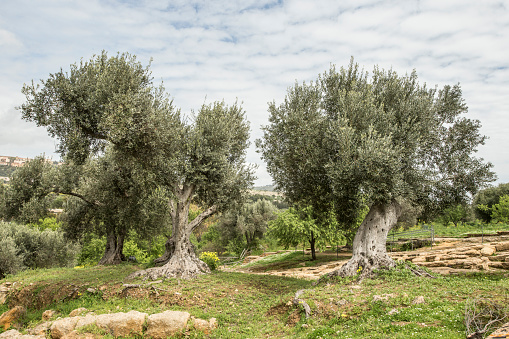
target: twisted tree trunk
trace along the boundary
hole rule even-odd
[[[127,278],[131,278],[143,276],[153,280],[172,277],[176,278],[187,279],[192,278],[200,274],[210,273],[209,267],[196,256],[193,245],[190,240],[190,236],[193,230],[199,226],[203,220],[215,213],[217,207],[213,206],[203,212],[190,222],[188,218],[193,190],[193,186],[185,186],[176,195],[178,200],[170,204],[171,210],[173,231],[171,237],[167,240],[165,254],[156,260],[165,264],[160,267],[156,267],[134,273]]]
[[[115,265],[119,264],[123,261],[125,261],[125,257],[123,253],[123,248],[125,237],[122,233],[118,234],[114,231],[110,231],[107,236],[107,240],[105,249],[105,253],[98,263],[98,265]]]
[[[338,270],[328,273],[327,277],[341,276],[342,277],[360,274],[361,278],[370,275],[374,269],[387,268],[395,266],[395,261],[386,253],[386,242],[388,233],[396,223],[401,212],[401,207],[396,201],[392,201],[389,205],[380,204],[376,204],[372,206],[364,220],[361,224],[354,238],[352,258]]]

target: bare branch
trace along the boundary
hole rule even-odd
[[[215,205],[210,207],[199,215],[189,223],[188,228],[189,232],[193,230],[200,225],[202,221],[214,214],[217,210],[217,208]]]

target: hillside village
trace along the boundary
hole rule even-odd
[[[0,180],[6,181],[6,182],[10,180],[10,177],[16,168],[22,167],[32,159],[27,157],[26,158],[17,156],[8,156],[2,155],[0,158]],[[61,162],[53,161],[52,159],[46,158],[45,160],[50,163],[57,165],[61,164]]]

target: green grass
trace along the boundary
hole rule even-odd
[[[73,309],[84,307],[97,313],[139,311],[151,314],[169,310],[185,310],[197,318],[208,319],[215,316],[220,327],[211,334],[211,338],[439,338],[465,338],[465,327],[463,323],[465,305],[469,298],[487,298],[509,308],[509,279],[502,274],[476,274],[441,277],[434,279],[416,277],[401,267],[388,271],[383,271],[374,279],[365,279],[359,284],[353,278],[336,280],[314,286],[310,281],[278,276],[258,275],[220,271],[188,281],[169,279],[155,285],[157,294],[152,287],[124,290],[121,283],[127,275],[139,268],[128,264],[115,267],[92,267],[77,269],[36,270],[9,277],[0,281],[20,282],[8,301],[10,306],[23,301],[27,302],[28,311],[23,323],[23,327],[33,327],[40,322],[42,312],[47,309],[58,310],[60,316],[67,316]],[[270,269],[273,265],[302,260],[302,253],[290,253],[272,257],[256,263],[261,270]],[[301,297],[309,304],[313,312],[312,316],[306,320],[300,307],[289,304],[296,291],[301,289],[307,289]],[[191,330],[179,337],[202,338],[204,334]],[[417,305],[411,303],[418,296],[424,296],[426,303]],[[375,301],[375,295],[392,294],[387,300]],[[97,293],[86,293],[87,288],[96,288]],[[8,305],[0,305],[1,313],[8,309]],[[79,292],[69,297],[65,297],[76,288]],[[140,280],[128,283],[144,283]],[[389,315],[394,308],[398,312]]]
[[[332,261],[342,260],[346,260],[351,257],[351,253],[341,253],[337,257],[335,252],[330,250],[322,252],[316,252],[316,260],[312,260],[311,255],[307,254],[303,255],[302,251],[283,252],[273,255],[267,256],[250,263],[242,265],[242,268],[250,268],[251,271],[256,272],[267,272],[275,270],[283,270],[300,267],[313,267],[322,265]]]
[[[509,225],[504,223],[489,223],[489,224],[477,222],[470,223],[461,223],[457,226],[451,225],[444,225],[436,223],[433,224],[435,232],[435,237],[464,237],[470,234],[481,234],[483,231],[485,235],[495,234],[499,231],[509,231]]]

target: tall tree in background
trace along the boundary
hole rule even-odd
[[[61,217],[64,222],[63,227],[68,239],[77,240],[86,233],[94,233],[100,236],[106,236],[107,240],[105,252],[98,264],[119,264],[125,259],[122,252],[124,240],[130,230],[134,230],[146,237],[161,231],[161,226],[168,215],[162,199],[153,199],[157,194],[155,185],[146,174],[131,167],[122,166],[108,150],[100,158],[88,159],[83,165],[75,165],[70,159],[60,166],[56,167],[46,161],[43,156],[37,157],[15,172],[2,200],[3,208],[3,218],[28,223],[34,223],[47,216],[51,193],[62,194],[68,196],[65,212]]]
[[[50,205],[50,201],[47,196],[51,191],[53,166],[43,158],[45,156],[38,156],[13,173],[9,184],[3,191],[1,202],[1,218],[9,221],[13,220],[23,223],[37,223],[39,219],[48,216],[48,209]]]
[[[24,85],[23,90],[27,100],[20,108],[23,118],[46,127],[50,135],[59,139],[58,151],[78,164],[85,162],[89,156],[102,153],[107,145],[111,145],[118,162],[137,163],[154,178],[161,192],[166,193],[172,221],[171,236],[168,240],[165,254],[159,261],[165,265],[138,273],[153,278],[175,276],[186,278],[209,271],[208,266],[196,257],[189,239],[191,233],[201,222],[215,213],[243,200],[248,188],[252,185],[253,170],[245,165],[245,151],[248,145],[249,128],[243,109],[237,104],[227,106],[223,101],[204,106],[190,117],[185,117],[175,108],[162,87],[154,87],[149,69],[142,66],[133,55],[125,54],[110,57],[104,52],[89,61],[71,65],[69,74],[62,71],[51,75],[40,85]],[[188,216],[191,202],[198,204],[204,211],[190,222]]]
[[[499,203],[501,197],[505,195],[509,195],[509,183],[502,183],[495,187],[490,187],[482,190],[478,192],[474,199],[473,204],[477,216],[481,219],[486,222],[490,222],[492,218],[491,217],[491,209],[495,204]]]
[[[169,221],[169,210],[164,196],[158,189],[151,177],[146,173],[135,166],[130,166],[115,159],[115,154],[108,148],[104,155],[98,158],[89,159],[80,169],[73,165],[71,160],[59,167],[59,179],[54,187],[54,191],[72,196],[67,202],[63,219],[65,223],[66,232],[71,236],[78,237],[86,233],[93,233],[97,235],[106,237],[105,253],[98,263],[99,265],[118,264],[125,260],[123,249],[124,242],[129,232],[133,230],[143,238],[147,239],[163,232],[165,223]],[[72,180],[70,176],[77,179],[72,188],[67,186]]]
[[[376,268],[393,266],[394,262],[386,253],[386,236],[396,223],[401,210],[398,199],[422,206],[428,215],[441,208],[467,201],[486,183],[495,180],[491,169],[492,165],[472,156],[486,139],[479,132],[480,122],[463,117],[467,110],[459,85],[447,86],[440,90],[428,88],[418,84],[416,72],[400,77],[393,70],[385,71],[375,67],[371,75],[360,70],[352,60],[349,66],[338,70],[333,66],[314,83],[295,86],[289,89],[284,102],[277,107],[275,103],[269,104],[270,124],[264,127],[264,138],[257,141],[257,145],[277,186],[293,203],[304,201],[318,211],[334,208],[339,223],[345,228],[352,227],[359,214],[363,199],[369,206],[369,211],[354,237],[352,259],[333,275],[354,275],[360,270],[366,275]]]
[[[277,214],[277,218],[269,223],[270,228],[269,233],[277,239],[280,245],[284,246],[286,249],[290,247],[297,247],[299,244],[308,242],[310,247],[311,255],[312,260],[316,260],[316,249],[318,244],[323,246],[327,244],[338,244],[341,237],[337,229],[337,224],[334,214],[330,212],[318,220],[314,218],[313,208],[310,205],[305,207],[292,207]]]

